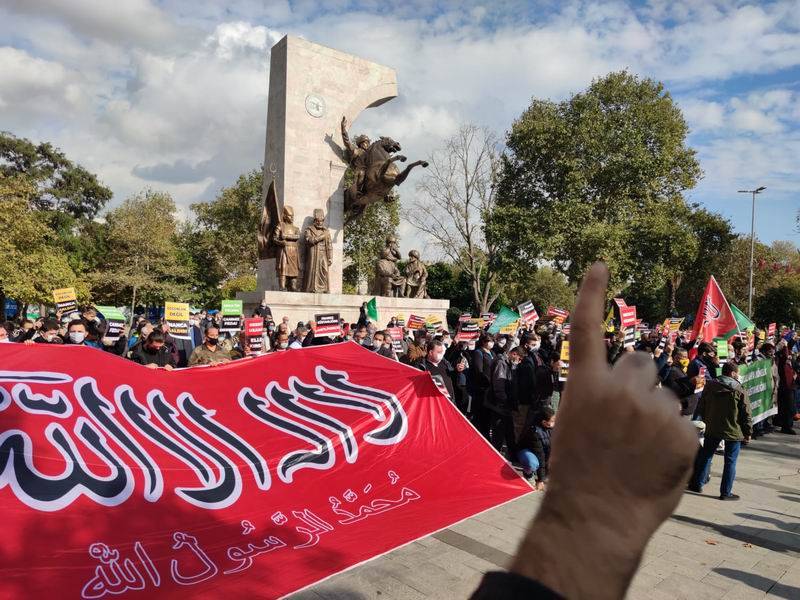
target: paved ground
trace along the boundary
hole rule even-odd
[[[772,434],[754,442],[740,453],[735,490],[741,497],[740,502],[722,502],[716,499],[723,458],[716,455],[712,469],[712,480],[706,488],[707,495],[685,494],[674,516],[666,522],[652,539],[627,598],[660,600],[683,598],[694,600],[767,598],[800,599],[800,437]],[[354,599],[374,599],[389,600],[435,598],[451,600],[468,597],[485,571],[506,567],[541,499],[541,494],[534,493],[407,546],[293,596],[292,600]]]

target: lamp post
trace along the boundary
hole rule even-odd
[[[738,193],[746,193],[752,195],[751,229],[751,248],[750,259],[749,278],[748,311],[748,317],[752,318],[753,286],[754,264],[754,233],[755,211],[755,196],[766,189],[765,185],[752,190],[738,190]]]

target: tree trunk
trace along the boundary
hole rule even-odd
[[[132,327],[135,309],[136,295],[137,287],[133,286],[132,300],[131,305],[131,313],[129,326],[131,326]]]

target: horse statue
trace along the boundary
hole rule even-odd
[[[346,120],[342,120],[342,135],[347,151],[345,155],[355,172],[354,182],[344,192],[345,223],[357,219],[370,204],[380,201],[391,202],[395,199],[391,192],[393,187],[400,185],[404,182],[414,167],[418,166],[427,167],[429,162],[420,160],[412,162],[400,171],[395,163],[407,161],[406,157],[396,153],[401,151],[401,144],[388,137],[382,137],[368,145],[366,135],[356,138],[357,145],[351,144],[346,132]]]

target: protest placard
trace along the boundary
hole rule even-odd
[[[714,340],[716,348],[717,356],[721,365],[728,361],[729,354],[728,349],[728,341],[724,339],[717,338]]]
[[[57,311],[60,311],[62,318],[65,316],[70,316],[78,313],[77,296],[74,288],[70,287],[71,288],[62,288],[53,290],[53,296]]]
[[[532,302],[531,301],[527,301],[518,305],[518,311],[520,318],[523,323],[530,324],[535,324],[539,319],[538,314]]]
[[[403,352],[403,347],[402,343],[403,337],[403,328],[399,326],[387,328],[387,331],[391,339],[392,345],[395,352],[399,354]]]
[[[111,306],[103,306],[97,305],[95,307],[107,324],[107,328],[104,337],[114,341],[118,340],[123,333],[126,321],[126,318],[121,309]]]
[[[221,307],[221,324],[220,331],[233,334],[241,330],[242,326],[243,301],[239,300],[222,300]]]
[[[410,314],[407,323],[406,328],[412,330],[417,330],[425,328],[425,318],[412,314]]]
[[[777,324],[773,322],[768,325],[767,332],[767,339],[771,341],[775,336],[777,331]]]
[[[568,376],[569,366],[569,341],[565,340],[561,343],[560,359],[561,365],[559,373],[559,381],[563,382],[567,380]]]
[[[399,314],[395,316],[395,322],[397,327],[401,327],[402,328],[406,326],[406,318],[404,314]]]
[[[474,319],[459,324],[459,328],[454,337],[454,341],[458,342],[463,341],[477,341],[480,336],[480,330],[479,323]]]
[[[263,351],[263,341],[264,323],[262,317],[254,317],[244,319],[244,332],[251,354],[257,354]]]
[[[339,313],[328,313],[324,314],[319,314],[315,315],[316,329],[315,327],[314,333],[315,337],[320,337],[324,336],[331,337],[336,337],[342,335],[341,322]]]
[[[169,326],[169,332],[172,337],[184,339],[190,339],[189,320],[189,303],[165,302],[164,318]]]
[[[443,324],[441,318],[435,315],[428,315],[425,320],[425,328],[430,331],[436,331],[442,328]]]
[[[494,322],[496,318],[495,313],[488,312],[486,313],[482,313],[480,318],[481,318],[483,322],[482,324],[482,328],[486,328],[491,326]]]
[[[566,321],[569,316],[569,311],[551,306],[548,307],[547,315],[550,316],[557,325],[561,325]]]
[[[772,359],[761,359],[746,365],[739,365],[739,381],[747,393],[747,398],[750,404],[753,425],[777,413],[777,406],[773,405]]]
[[[695,385],[695,393],[700,393],[704,390],[706,379],[705,381],[705,376],[707,372],[707,367],[703,366],[704,367],[700,367],[697,377],[697,381]]]

